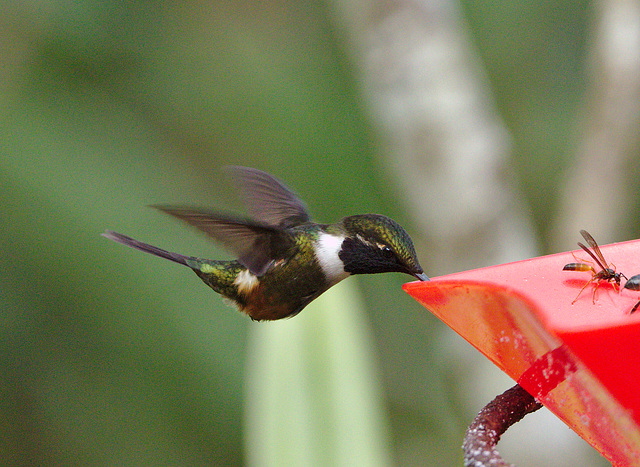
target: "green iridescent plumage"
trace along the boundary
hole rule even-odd
[[[391,272],[403,272],[423,280],[428,280],[418,262],[412,242],[405,230],[389,217],[372,214],[349,216],[334,224],[325,225],[313,223],[303,202],[279,181],[262,171],[241,167],[229,168],[242,190],[243,197],[254,219],[247,219],[207,210],[166,206],[155,206],[160,210],[181,220],[204,232],[237,254],[238,259],[234,261],[219,261],[199,258],[170,252],[112,231],[104,233],[105,237],[139,250],[188,266],[212,289],[233,302],[254,320],[274,320],[294,315],[334,284],[352,274]]]

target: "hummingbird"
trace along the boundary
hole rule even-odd
[[[333,224],[313,223],[305,203],[280,181],[263,171],[247,167],[233,166],[228,168],[252,217],[248,218],[206,209],[160,205],[151,206],[198,229],[237,255],[237,260],[212,260],[170,252],[113,231],[107,231],[101,235],[111,240],[191,268],[205,284],[233,303],[253,320],[275,320],[294,316],[325,291],[350,275],[395,272],[406,273],[422,281],[429,280],[420,265],[410,236],[397,222],[383,215],[367,214],[348,216]]]

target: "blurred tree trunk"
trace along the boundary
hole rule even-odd
[[[509,173],[504,173],[510,154],[510,135],[496,111],[484,71],[468,35],[457,3],[445,1],[410,1],[372,2],[340,2],[342,18],[361,70],[363,87],[383,140],[382,164],[393,176],[416,223],[421,227],[422,237],[417,240],[419,251],[429,251],[423,262],[430,274],[436,275],[533,256],[536,252],[532,226]]]
[[[498,113],[479,57],[472,43],[457,3],[438,0],[394,0],[382,2],[363,0],[358,2],[336,1],[337,19],[352,48],[352,56],[361,73],[360,80],[382,140],[381,165],[398,184],[398,189],[415,223],[421,227],[422,236],[416,238],[423,265],[432,276],[535,256],[538,252],[530,214],[521,197],[511,158],[511,137]],[[503,389],[499,372],[479,353],[446,334],[430,348],[442,372],[457,382],[446,390],[460,391],[450,397],[465,406],[480,407]],[[518,460],[534,463],[555,463],[554,454],[531,449]],[[576,454],[590,450],[582,441],[575,437],[565,439]],[[558,420],[549,417],[543,421],[546,432],[556,429],[567,431]],[[519,430],[533,436],[541,429],[535,422]],[[424,368],[425,375],[432,376],[431,369]],[[522,442],[518,449],[527,450]]]
[[[637,181],[630,180],[629,173],[638,173],[635,166],[638,162],[638,130],[640,122],[640,2],[631,0],[606,0],[597,3],[593,40],[590,45],[589,68],[589,81],[584,104],[580,117],[573,163],[566,175],[567,182],[560,187],[561,196],[555,235],[555,244],[562,249],[575,247],[578,229],[591,229],[598,242],[606,243],[623,239],[626,219],[634,218],[635,201],[638,185]]]
[[[338,3],[338,17],[352,48],[352,57],[359,70],[364,95],[382,141],[381,168],[394,183],[417,229],[412,230],[421,261],[429,275],[437,275],[534,256],[536,252],[532,225],[510,174],[504,170],[510,159],[510,136],[496,110],[481,63],[468,35],[457,3],[445,1],[395,1],[387,2],[367,1]],[[418,407],[435,414],[445,409],[447,398],[457,406],[473,408],[462,416],[461,424],[469,423],[477,410],[505,388],[500,385],[500,371],[470,346],[462,345],[450,331],[443,331],[441,336],[431,341],[404,342],[403,347],[413,353],[428,352],[437,364],[419,368],[395,358],[390,366],[390,397],[402,407]],[[444,426],[432,426],[431,432],[420,434],[422,451],[415,439],[396,439],[401,465],[443,463],[434,457],[438,451],[449,453],[462,439],[463,433],[451,435]],[[393,388],[403,380],[410,380],[415,372],[450,395],[416,394],[420,401],[411,400]],[[403,420],[395,420],[401,433],[410,429]],[[447,446],[442,445],[445,437],[456,437]],[[383,332],[388,332],[395,324],[388,322]]]

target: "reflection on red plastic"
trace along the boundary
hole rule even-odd
[[[564,264],[577,261],[570,252],[548,256],[444,276],[428,282],[413,282],[404,285],[406,291],[485,355],[559,417],[615,465],[624,466],[640,464],[640,322],[640,312],[629,316],[629,311],[640,298],[640,294],[625,289],[621,292],[610,283],[601,282],[594,296],[595,283],[588,285],[573,305],[578,292],[591,277],[591,272],[562,271]],[[600,247],[604,256],[629,277],[640,273],[640,240]],[[573,253],[580,259],[586,256],[581,250]]]

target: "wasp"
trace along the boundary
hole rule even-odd
[[[580,295],[587,286],[592,282],[596,283],[593,293],[592,301],[595,305],[595,295],[601,281],[614,283],[619,287],[621,282],[621,278],[628,279],[624,274],[616,272],[615,267],[611,267],[605,259],[597,243],[591,235],[585,230],[579,230],[582,236],[591,248],[593,252],[586,246],[582,243],[578,241],[578,246],[582,248],[595,262],[602,269],[597,272],[591,264],[581,262],[569,263],[564,266],[562,270],[577,271],[591,271],[592,275],[591,279],[584,285],[572,303],[573,304],[577,301]],[[640,273],[637,277],[637,290],[640,290]],[[634,308],[633,312],[640,305],[640,301]],[[626,288],[629,281],[627,279]]]
[[[640,274],[637,274],[628,279],[626,283],[625,284],[624,288],[635,291],[640,291]],[[640,301],[638,301],[633,307],[630,312],[629,314],[633,314],[640,306]]]

